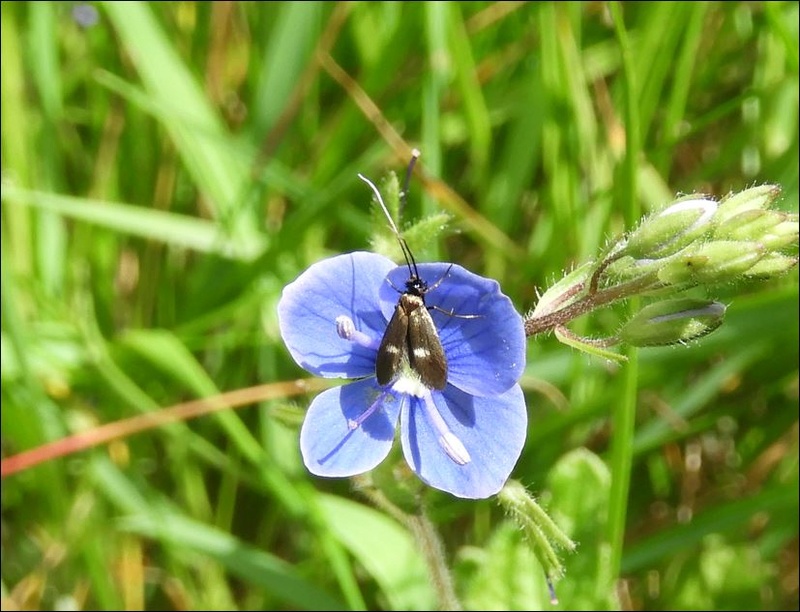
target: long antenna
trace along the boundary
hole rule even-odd
[[[360,173],[356,175],[372,189],[379,204],[384,213],[387,218],[391,228],[399,240],[400,238],[400,234],[386,206],[378,189],[373,182]]]
[[[407,199],[407,195],[409,190],[410,181],[416,162],[421,155],[421,153],[418,149],[414,148],[411,153],[412,155],[411,159],[407,168],[402,190],[399,195],[399,218],[403,219],[403,214]]]
[[[387,208],[378,189],[375,184],[363,175],[358,173],[358,177],[363,181],[368,184],[374,194],[389,223],[390,227],[394,233],[399,243],[408,267],[415,277],[418,277],[417,267],[413,256],[408,246],[402,237]],[[412,158],[412,162],[411,167],[415,158]]]

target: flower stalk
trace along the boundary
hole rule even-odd
[[[722,284],[755,278],[768,279],[785,273],[797,265],[798,216],[769,208],[781,191],[775,185],[766,185],[747,189],[717,202],[704,196],[693,195],[680,198],[661,211],[647,218],[627,236],[609,246],[603,256],[576,269],[542,295],[536,306],[525,318],[524,326],[527,337],[553,331],[561,341],[587,352],[613,358],[623,358],[604,349],[622,342],[635,346],[656,346],[687,342],[713,332],[722,322],[726,307],[713,300],[675,300],[675,295],[694,287],[712,288]],[[636,296],[658,296],[672,293],[669,299],[649,304],[623,324],[619,332],[611,337],[598,339],[582,338],[569,331],[565,326],[577,317]]]

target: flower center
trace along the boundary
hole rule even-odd
[[[430,395],[430,389],[424,384],[419,375],[410,365],[406,358],[401,365],[401,375],[390,385],[393,391],[400,394],[410,395],[415,397],[422,398],[426,395]]]
[[[354,430],[361,426],[383,403],[389,397],[396,395],[406,395],[418,398],[427,419],[437,434],[438,442],[449,458],[459,465],[465,465],[471,461],[471,456],[462,442],[450,429],[444,420],[435,404],[430,388],[425,385],[417,372],[411,366],[406,356],[400,367],[401,374],[378,395],[368,408],[356,418],[348,420],[348,429]],[[344,314],[336,317],[336,326],[339,337],[367,348],[379,349],[379,341],[356,329],[353,320]]]
[[[401,373],[390,385],[391,390],[398,394],[409,395],[421,398],[431,390],[424,384],[419,375],[410,365],[406,356],[404,356],[400,368]],[[376,339],[356,329],[355,325],[352,319],[346,315],[340,315],[335,320],[338,336],[343,339],[367,348],[379,349],[381,343],[380,339]]]

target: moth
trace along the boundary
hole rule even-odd
[[[414,257],[391,217],[376,187],[367,179],[359,174],[360,178],[371,186],[395,236],[399,242],[410,274],[403,291],[396,288],[401,294],[378,349],[376,364],[376,375],[379,385],[387,385],[399,377],[407,366],[412,369],[426,388],[443,390],[447,384],[448,365],[438,332],[425,301],[425,295],[440,285],[450,270],[431,286],[420,277]],[[420,154],[415,148],[407,170],[403,189],[400,194],[402,210],[414,165]]]
[[[410,274],[391,319],[383,336],[378,352],[376,363],[376,373],[379,384],[385,385],[393,381],[402,371],[405,361],[417,374],[424,385],[429,388],[441,390],[445,388],[447,380],[447,360],[436,328],[425,301],[425,294],[436,287],[440,281],[429,287],[426,281],[420,278],[412,258],[409,266]]]

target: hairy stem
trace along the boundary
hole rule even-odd
[[[524,325],[526,336],[531,336],[551,331],[555,328],[562,326],[580,316],[616,301],[630,297],[647,289],[656,288],[658,281],[649,275],[637,280],[604,289],[590,291],[583,297],[554,312],[538,317],[532,317],[525,320]]]
[[[383,510],[400,522],[411,532],[428,568],[431,581],[438,600],[439,609],[458,611],[463,609],[455,591],[450,571],[446,559],[444,547],[440,536],[434,524],[430,521],[425,512],[424,505],[420,501],[418,514],[409,514],[398,507],[381,491],[369,485],[366,480],[356,477],[355,481],[361,483],[360,493],[377,507]]]
[[[456,595],[451,575],[445,557],[444,547],[440,535],[422,508],[420,514],[409,517],[408,523],[430,571],[430,577],[439,602],[439,610],[463,610],[461,604]]]

